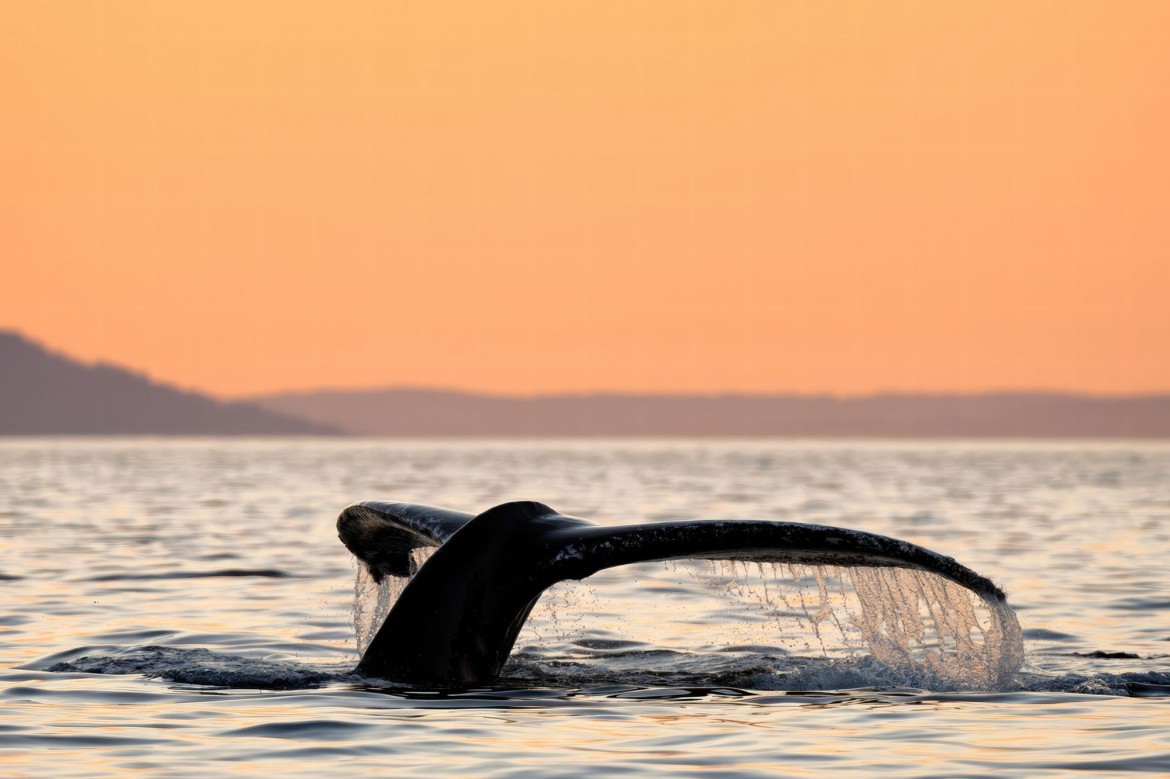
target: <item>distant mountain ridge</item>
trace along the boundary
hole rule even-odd
[[[88,365],[52,352],[14,331],[0,331],[0,435],[87,435],[91,434],[136,435],[318,435],[339,433],[336,427],[295,418],[242,401],[226,403],[207,396],[161,384],[122,368],[104,364]]]
[[[48,350],[14,331],[0,331],[0,435],[355,435],[413,437],[446,436],[725,436],[923,438],[953,437],[1170,439],[1170,394],[1115,397],[1052,393],[1003,393],[972,395],[881,395],[851,398],[789,395],[649,395],[607,394],[512,397],[430,389],[342,390],[275,394],[232,403],[174,388],[117,366],[84,364]]]
[[[281,394],[251,398],[252,402],[271,410],[330,425],[356,435],[406,436],[711,436],[888,437],[1129,438],[1170,438],[1170,395],[1112,397],[1051,393],[1005,393],[970,395],[882,395],[852,398],[785,395],[735,395],[701,396],[601,394],[591,395],[555,395],[526,398],[491,396],[441,390],[389,389],[370,391],[329,391]]]

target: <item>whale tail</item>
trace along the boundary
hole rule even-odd
[[[410,554],[417,548],[441,546],[473,518],[471,514],[415,504],[376,502],[372,501],[350,505],[340,515],[337,524],[340,539],[349,550],[362,561],[375,581],[379,582],[386,576],[411,576],[414,572]]]
[[[606,568],[642,562],[676,559],[700,559],[915,569],[930,572],[957,583],[990,604],[1004,604],[1005,594],[992,582],[950,558],[895,538],[828,526],[757,520],[702,520],[605,526],[562,515],[539,502],[504,503],[474,517],[470,514],[414,504],[367,502],[346,507],[338,519],[339,537],[378,581],[385,576],[412,576],[364,654],[357,670],[368,675],[414,684],[464,686],[490,682],[498,676],[527,617],[543,591],[560,580],[585,578]],[[431,557],[415,571],[412,552],[419,547],[437,547]]]

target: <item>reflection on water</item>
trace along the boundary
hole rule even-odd
[[[1170,772],[1170,579],[1164,562],[1170,549],[1170,445],[1040,444],[689,442],[108,441],[12,440],[0,443],[0,775],[52,774],[322,774],[339,766],[355,773],[517,775],[888,773],[901,776],[1003,773],[1062,776],[1071,770]],[[890,658],[876,657],[862,630],[858,590],[889,587],[845,571],[703,563],[633,566],[553,588],[540,602],[497,688],[462,691],[407,690],[349,674],[358,657],[353,632],[368,636],[394,595],[367,586],[354,604],[355,567],[331,527],[340,506],[365,498],[392,498],[476,510],[510,499],[534,499],[601,522],[743,516],[837,524],[900,537],[951,555],[1004,586],[1020,616],[1027,655],[1023,670],[1000,693],[962,691],[998,686],[889,675]],[[906,608],[928,616],[920,644],[974,667],[981,641],[965,619],[940,638],[940,617],[922,600]],[[901,590],[929,589],[923,582],[902,582]]]

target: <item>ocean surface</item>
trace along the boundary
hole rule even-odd
[[[0,439],[0,776],[614,776],[889,775],[903,777],[1170,773],[1170,444],[1125,442],[483,441],[110,439]],[[901,538],[954,557],[1006,589],[1022,633],[994,631],[980,601],[902,571],[691,561],[636,565],[557,585],[541,599],[497,685],[469,690],[415,689],[351,672],[400,582],[375,586],[336,538],[335,517],[347,503],[373,499],[428,503],[475,513],[508,500],[539,500],[565,513],[605,523],[704,518],[755,518],[839,525]],[[893,610],[927,628],[877,637],[863,629],[873,614]],[[955,644],[941,640],[951,614],[964,637]]]

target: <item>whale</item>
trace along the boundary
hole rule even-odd
[[[1005,593],[988,579],[949,557],[902,540],[852,529],[794,522],[744,519],[702,519],[606,526],[560,513],[540,502],[518,501],[495,506],[477,515],[419,504],[366,501],[347,506],[336,520],[339,538],[378,583],[388,576],[410,578],[363,654],[356,670],[358,674],[417,686],[460,687],[489,684],[498,678],[520,631],[542,592],[559,581],[584,579],[604,569],[641,562],[694,559],[918,569],[937,574],[975,593],[989,604],[1006,604]],[[419,566],[415,549],[434,547],[430,557]]]

